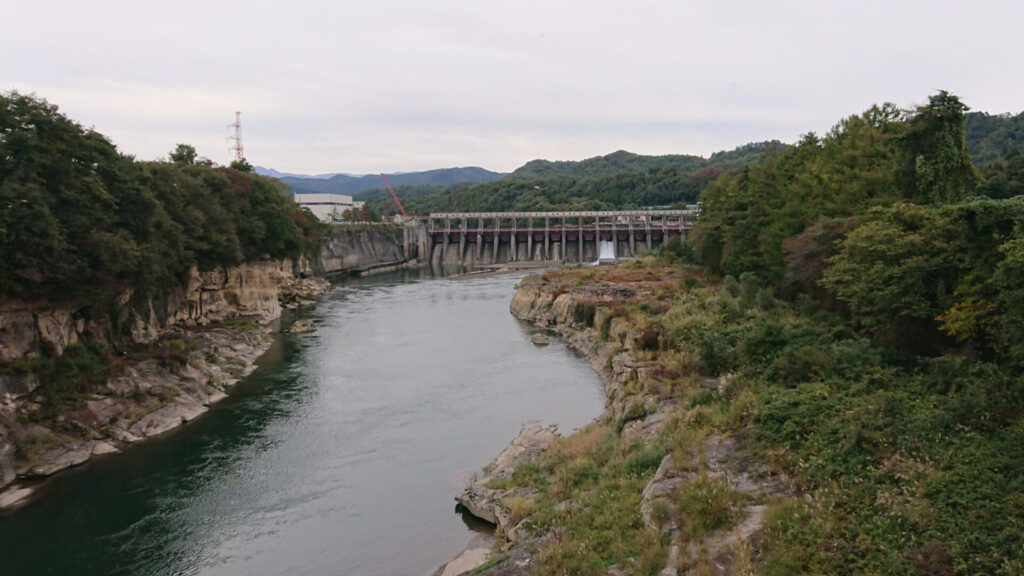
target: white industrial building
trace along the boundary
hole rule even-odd
[[[300,206],[308,208],[320,221],[331,223],[343,221],[343,213],[349,210],[360,210],[365,202],[353,200],[353,196],[327,193],[296,193],[293,200]]]

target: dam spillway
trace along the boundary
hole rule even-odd
[[[679,210],[520,212],[487,212],[435,213],[425,218],[427,246],[420,253],[429,253],[433,264],[482,265],[534,261],[571,262],[581,263],[596,261],[600,256],[600,242],[610,242],[614,253],[622,257],[634,257],[642,251],[654,250],[673,236],[679,236],[685,241],[687,231],[693,227],[698,214],[698,209]]]

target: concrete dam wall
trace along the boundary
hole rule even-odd
[[[528,261],[593,262],[599,259],[633,257],[641,252],[655,249],[674,236],[686,237],[696,218],[697,210],[646,210],[642,211],[576,212],[460,213],[432,214],[425,223],[425,231],[429,241],[430,263],[440,264],[474,266]]]

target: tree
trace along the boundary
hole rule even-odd
[[[240,172],[247,173],[254,173],[254,167],[244,158],[234,160],[230,163],[229,167]]]
[[[179,143],[176,146],[175,150],[170,153],[169,157],[171,161],[176,164],[183,164],[190,165],[196,163],[197,155],[196,149],[191,145]]]
[[[370,208],[368,204],[364,204],[359,210],[358,220],[365,222],[377,222],[381,221],[380,215]]]
[[[840,253],[830,259],[823,283],[837,298],[848,306],[851,319],[869,333],[892,344],[931,344],[939,334],[934,319],[950,306],[952,292],[959,278],[956,248],[957,229],[952,222],[941,214],[914,204],[898,204],[891,208],[873,211],[841,244]]]
[[[952,202],[960,200],[973,192],[980,179],[970,159],[965,138],[966,113],[970,109],[955,96],[943,90],[930,98],[927,105],[919,107],[909,119],[906,132],[896,139],[902,158],[899,174],[900,191],[907,200],[921,203]]]

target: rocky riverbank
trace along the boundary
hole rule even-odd
[[[329,285],[324,279],[292,277],[290,264],[268,262],[194,275],[183,289],[175,290],[157,306],[150,302],[147,315],[134,315],[133,343],[113,363],[112,375],[98,387],[55,408],[48,400],[38,378],[31,372],[4,374],[0,395],[0,510],[28,503],[41,486],[40,480],[64,469],[84,463],[92,457],[118,452],[137,442],[166,433],[201,415],[214,403],[226,397],[231,387],[254,369],[256,359],[270,347],[282,309],[311,304]],[[48,349],[58,354],[76,343],[96,338],[104,329],[77,318],[75,307],[27,303],[6,303],[0,322],[6,358],[37,358],[40,350]],[[164,314],[155,312],[161,305],[167,307]]]
[[[609,542],[620,542],[632,538],[639,545],[623,546],[623,558],[604,570],[592,565],[582,573],[622,574],[655,573],[664,576],[694,573],[741,574],[751,561],[751,543],[760,538],[766,500],[786,491],[786,480],[753,464],[743,455],[742,440],[707,428],[698,422],[706,416],[691,402],[698,394],[725,391],[729,379],[690,377],[681,386],[666,365],[672,359],[658,356],[659,336],[653,328],[626,310],[633,306],[653,306],[684,285],[686,278],[675,271],[634,271],[616,267],[600,270],[564,270],[524,278],[509,307],[514,316],[561,335],[567,345],[587,356],[604,380],[607,408],[595,424],[569,438],[559,438],[554,429],[527,429],[455,499],[474,515],[497,525],[502,543],[475,574],[522,575],[586,564],[587,553],[595,559],[608,550],[586,550],[588,542],[615,535]],[[722,514],[729,517],[703,530],[684,505],[689,494],[709,487],[729,497]],[[613,516],[620,524],[577,541],[573,533],[591,529],[573,527],[589,514],[591,524],[601,524]],[[630,501],[624,510],[594,512],[605,504],[600,498]],[[619,497],[609,493],[595,500],[595,492],[617,483],[626,487]],[[603,461],[604,471],[592,470]]]

